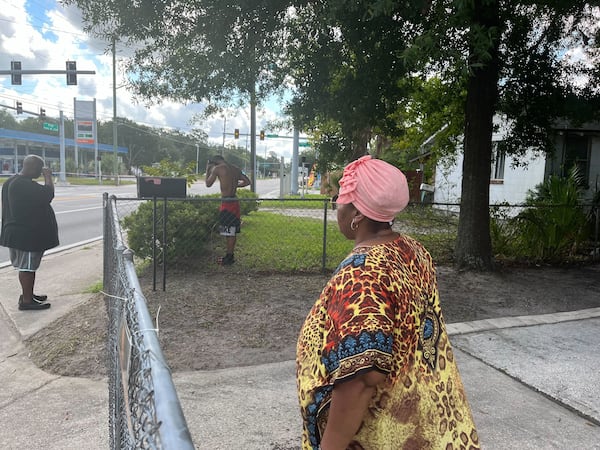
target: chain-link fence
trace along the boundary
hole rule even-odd
[[[272,199],[240,198],[242,221],[235,248],[235,263],[231,266],[219,265],[218,260],[226,252],[225,239],[219,232],[219,210],[223,199],[212,197],[145,200],[105,196],[104,280],[109,318],[110,392],[110,435],[113,448],[159,448],[178,449],[193,448],[184,418],[146,306],[133,263],[133,248],[138,262],[146,260],[152,264],[154,290],[158,280],[165,290],[168,270],[266,274],[274,273],[331,272],[354,246],[338,230],[334,205],[327,199]],[[574,206],[560,205],[513,205],[490,205],[491,234],[495,255],[514,254],[530,244],[530,252],[541,251],[542,257],[565,251],[587,261],[600,261],[600,210],[596,204]],[[460,206],[455,204],[410,204],[397,218],[393,229],[415,237],[427,247],[437,263],[451,262],[456,242]]]
[[[161,284],[164,291],[170,270],[212,272],[226,270],[231,273],[266,273],[331,272],[351,249],[353,243],[344,238],[338,230],[334,205],[324,198],[297,198],[275,199],[239,198],[242,216],[241,233],[237,235],[235,247],[235,263],[227,267],[220,265],[218,260],[226,254],[226,238],[219,233],[219,210],[222,200],[214,196],[161,200],[117,199],[118,215],[127,234],[128,245],[140,259],[145,259],[152,264],[154,290]],[[490,206],[492,240],[495,256],[528,259],[573,256],[585,260],[598,258],[598,206],[591,204],[574,206],[560,205],[516,205],[502,204]],[[393,229],[413,236],[425,245],[438,263],[451,263],[455,249],[460,206],[456,204],[416,204],[411,204],[396,219]]]
[[[192,441],[171,377],[171,373],[164,359],[158,341],[157,330],[152,322],[138,280],[133,262],[133,253],[125,246],[116,209],[116,198],[104,194],[104,288],[109,322],[108,343],[109,373],[109,420],[111,449],[168,449],[177,450],[194,448]]]
[[[337,230],[336,215],[327,199],[273,199],[239,198],[241,213],[241,233],[237,235],[234,254],[236,263],[226,268],[218,263],[226,253],[226,238],[219,233],[219,211],[222,198],[202,198],[140,200],[129,198],[118,198],[117,205],[123,228],[127,234],[128,245],[135,251],[136,257],[149,261],[152,265],[154,288],[164,285],[168,272],[174,270],[189,270],[207,272],[226,270],[234,273],[255,272],[262,273],[321,272],[333,269],[353,246]]]

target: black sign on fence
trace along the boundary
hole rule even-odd
[[[162,202],[163,214],[162,243],[167,243],[167,198],[186,198],[187,179],[183,178],[155,177],[145,177],[141,176],[137,178],[137,184],[138,198],[148,198],[153,199],[153,226],[152,237],[153,247],[152,251],[153,267],[153,290],[156,290],[157,255],[160,251],[157,247],[157,236],[158,232],[157,227],[157,199],[160,198],[166,200]],[[163,284],[163,291],[166,291],[166,250],[162,248]]]
[[[187,179],[183,178],[155,177],[141,176],[137,178],[137,186],[138,198],[186,198]]]

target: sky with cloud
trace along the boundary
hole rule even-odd
[[[10,75],[0,75],[0,105],[15,107],[16,101],[22,101],[24,111],[38,112],[40,108],[45,108],[47,117],[58,117],[61,110],[66,118],[74,118],[74,100],[96,100],[98,121],[112,120],[113,114],[113,67],[110,43],[93,39],[84,33],[80,12],[74,7],[65,7],[52,0],[4,0],[0,9],[0,70],[10,70],[12,61],[21,61],[22,70],[65,70],[65,61],[76,61],[77,70],[94,71],[93,75],[78,75],[78,85],[66,86],[66,75],[22,75],[22,85],[12,85]],[[225,141],[226,146],[234,144],[232,133],[237,127],[242,135],[250,132],[250,108],[226,112],[226,117],[220,116],[206,120],[200,124],[191,122],[195,115],[203,111],[203,104],[183,104],[165,101],[159,105],[149,106],[136,102],[124,86],[125,81],[120,64],[131,50],[116,44],[117,115],[151,127],[178,129],[184,133],[198,127],[208,134],[210,143],[222,144],[224,125],[226,130]],[[269,139],[257,142],[257,153],[262,156],[272,151],[289,159],[292,152],[291,140],[281,139]],[[257,132],[280,115],[279,106],[275,99],[257,112]],[[267,130],[267,133],[286,135],[288,131]],[[237,145],[246,145],[241,138]]]

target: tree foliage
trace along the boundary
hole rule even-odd
[[[424,77],[433,72],[457,94],[464,92],[463,169],[460,223],[455,258],[460,267],[490,268],[492,263],[489,233],[489,183],[493,118],[497,114],[503,117],[507,135],[503,142],[505,152],[520,155],[530,149],[546,152],[552,151],[551,131],[558,119],[565,119],[574,124],[598,118],[598,73],[593,62],[598,56],[598,8],[583,2],[572,0],[529,2],[503,2],[495,0],[443,0],[423,3],[419,32],[405,54],[417,73]],[[373,7],[377,14],[401,14],[404,3],[381,0]],[[571,57],[577,51],[586,56],[578,61]],[[418,126],[431,121],[426,112]]]
[[[248,2],[244,1],[196,0],[164,2],[158,1],[110,0],[99,2],[92,0],[65,0],[65,4],[75,4],[82,12],[89,31],[106,38],[108,43],[114,38],[136,47],[133,56],[128,62],[127,69],[133,91],[146,101],[159,101],[166,98],[182,102],[209,103],[207,114],[225,106],[237,106],[250,102],[250,93],[255,92],[258,102],[280,88],[282,80],[275,69],[282,59],[283,37],[282,22],[287,10],[287,2],[279,0]]]
[[[494,114],[504,118],[507,134],[504,150],[519,155],[531,148],[550,152],[550,131],[558,118],[576,123],[597,117],[600,110],[598,55],[598,6],[577,0],[504,1],[496,0],[341,0],[309,1],[262,0],[255,2],[228,0],[155,1],[111,0],[65,0],[80,7],[91,31],[140,44],[129,66],[130,80],[136,92],[147,101],[166,98],[182,101],[210,101],[207,114],[224,105],[252,100],[255,86],[258,100],[277,90],[286,76],[293,95],[287,109],[295,125],[313,133],[321,169],[343,164],[365,153],[374,135],[380,136],[379,142],[395,142],[384,156],[397,162],[412,160],[402,153],[416,153],[421,142],[439,130],[437,150],[448,150],[462,135],[464,156],[461,210],[456,255],[458,266],[488,269],[492,263],[489,230],[489,182]]]
[[[304,7],[300,7],[289,23],[290,35],[288,42],[287,69],[293,81],[293,96],[288,109],[296,125],[315,134],[315,142],[320,154],[321,165],[326,167],[329,162],[341,164],[366,153],[368,144],[377,129],[389,132],[393,127],[388,115],[396,109],[396,103],[406,96],[406,86],[398,82],[407,72],[402,56],[410,35],[408,24],[411,19],[370,14],[371,2],[328,1],[324,2],[308,2]]]

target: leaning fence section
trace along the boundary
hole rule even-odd
[[[138,281],[133,261],[133,252],[126,247],[116,208],[116,198],[104,195],[104,287],[109,326],[108,335],[109,379],[109,420],[111,449],[194,449],[193,444],[168,367],[164,359],[158,340],[157,332],[146,306],[146,302]]]

